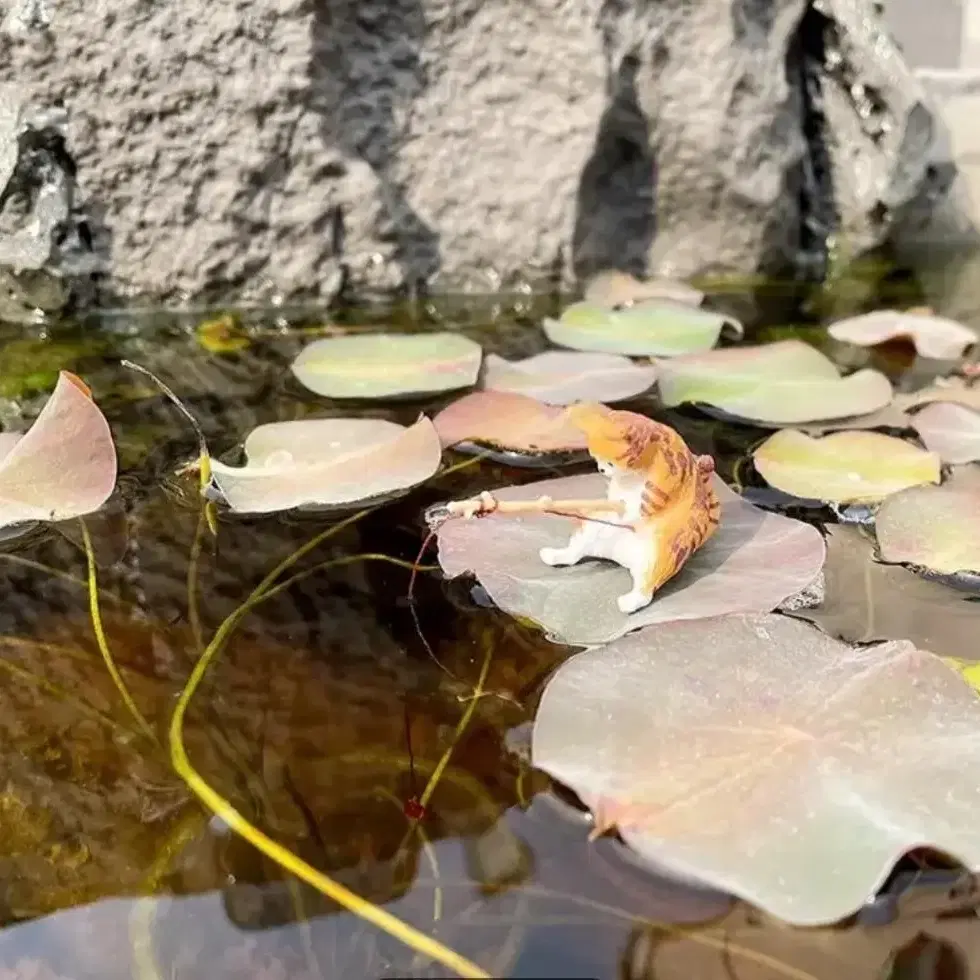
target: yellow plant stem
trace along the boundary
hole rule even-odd
[[[143,895],[138,900],[129,920],[129,928],[136,980],[163,980],[157,966],[153,948],[152,925],[156,902],[154,895],[164,874],[168,871],[176,855],[185,847],[188,842],[198,835],[205,825],[204,813],[196,807],[182,818],[166,840],[163,847],[156,857],[142,884]]]
[[[96,641],[111,678],[127,708],[144,734],[154,742],[159,743],[156,734],[135,703],[124,680],[118,670],[108,644],[102,623],[95,556],[89,531],[84,521],[80,520],[88,567],[88,584],[90,616]]]
[[[253,591],[243,604],[223,621],[201,655],[178,700],[172,716],[169,731],[171,759],[174,768],[198,798],[230,828],[279,865],[349,911],[393,936],[418,953],[439,963],[466,978],[489,978],[488,974],[474,963],[360,896],[316,869],[248,822],[230,803],[214,790],[192,766],[183,741],[183,723],[189,705],[206,672],[242,618],[258,603],[287,587],[291,579],[272,587],[279,576],[328,537],[363,517],[370,510],[364,510],[316,536],[277,565]]]

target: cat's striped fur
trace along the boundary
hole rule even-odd
[[[693,453],[679,434],[670,427],[633,412],[614,410],[598,403],[580,403],[568,409],[570,418],[587,436],[589,453],[600,463],[609,463],[621,470],[644,475],[644,481],[639,518],[632,523],[636,533],[651,538],[650,565],[644,571],[640,587],[643,592],[653,593],[677,573],[681,567],[714,533],[720,522],[720,503],[712,485],[714,466],[712,457]]]

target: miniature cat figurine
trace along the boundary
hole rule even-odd
[[[613,410],[596,403],[581,403],[569,408],[570,419],[587,435],[588,449],[602,473],[610,477],[607,497],[625,504],[622,516],[605,517],[601,520],[581,520],[565,548],[542,548],[540,559],[550,566],[574,565],[587,556],[611,560],[629,570],[634,587],[616,601],[621,612],[629,614],[649,605],[654,594],[715,531],[720,521],[720,503],[711,483],[715,465],[712,457],[694,455],[679,434],[669,427],[632,412]]]

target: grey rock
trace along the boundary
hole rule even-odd
[[[65,146],[66,113],[58,108],[35,109],[17,86],[10,84],[0,87],[0,314],[4,319],[25,322],[43,322],[48,312],[60,310],[68,300],[70,277],[89,275],[98,270],[98,261],[85,237],[81,222],[75,222],[74,191],[75,165]]]
[[[828,0],[827,21],[840,35],[839,50],[853,75],[824,87],[826,126],[821,133],[807,124],[814,94],[805,81],[816,50],[800,35],[809,0],[728,0],[721,5],[674,0],[285,0],[275,5],[239,0],[187,3],[9,0],[0,43],[0,79],[18,79],[33,106],[68,105],[68,145],[78,169],[80,196],[104,224],[116,291],[169,297],[258,299],[332,296],[341,267],[357,287],[492,290],[547,280],[566,284],[607,267],[677,278],[699,274],[821,277],[832,236],[853,256],[881,245],[899,223],[920,215],[941,187],[922,162],[934,139],[931,114],[865,0]],[[852,77],[879,94],[887,132],[869,133]]]
[[[824,84],[825,139],[830,161],[830,180],[839,219],[835,243],[846,259],[864,254],[887,243],[896,234],[924,227],[936,206],[950,190],[957,170],[946,148],[947,134],[926,93],[886,28],[884,20],[867,0],[817,0],[814,10],[825,19]]]

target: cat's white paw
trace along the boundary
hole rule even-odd
[[[617,600],[617,604],[620,611],[625,614],[630,614],[637,611],[650,603],[652,599],[652,595],[646,595],[637,591],[632,591],[621,596]]]
[[[540,549],[539,555],[542,562],[551,566],[559,566],[563,565],[574,564],[575,556],[566,548],[545,548]]]

